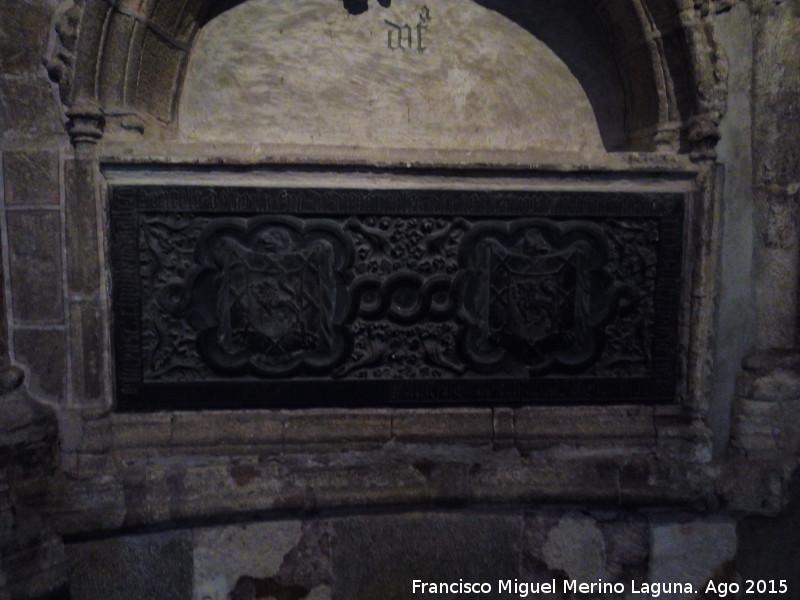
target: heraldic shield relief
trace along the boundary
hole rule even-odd
[[[646,401],[672,400],[682,241],[682,196],[676,195],[598,194],[301,189],[176,188],[143,187],[112,189],[111,216],[118,405],[122,408],[344,405],[370,405]]]
[[[526,367],[531,375],[545,373],[554,369],[574,371],[591,364],[602,347],[604,327],[613,316],[622,314],[638,302],[640,293],[634,285],[612,279],[606,268],[610,251],[609,241],[602,228],[588,221],[569,221],[561,223],[543,219],[521,219],[508,223],[486,222],[476,225],[464,242],[465,256],[463,262],[469,276],[463,296],[463,304],[466,321],[464,350],[477,369],[497,370],[510,358]]]
[[[326,372],[341,361],[346,351],[345,330],[336,318],[346,300],[344,275],[351,266],[353,254],[352,245],[329,223],[317,220],[304,222],[290,217],[263,217],[251,219],[216,219],[198,236],[193,267],[183,283],[165,286],[159,296],[159,305],[171,315],[188,320],[196,334],[196,351],[213,370],[231,375],[249,373],[256,376],[288,376],[302,370]]]

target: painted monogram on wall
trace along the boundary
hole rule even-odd
[[[430,10],[427,6],[423,6],[419,13],[417,22],[413,27],[406,23],[400,25],[384,18],[384,23],[388,26],[387,35],[387,46],[389,49],[396,50],[416,49],[419,53],[423,53],[427,49],[425,44],[424,37],[427,31],[428,25],[432,19]]]

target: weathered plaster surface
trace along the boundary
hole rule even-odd
[[[560,519],[556,527],[550,530],[542,548],[544,559],[549,569],[564,571],[571,578],[586,582],[594,581],[604,576],[605,546],[602,532],[595,521],[587,516],[573,513],[569,513]]]
[[[676,593],[668,596],[677,600],[693,600],[702,594],[709,579],[720,581],[726,563],[732,562],[736,553],[736,525],[732,518],[719,518],[713,519],[687,520],[683,522],[655,522],[652,526],[650,582],[684,582],[692,585],[696,593]]]
[[[307,0],[289,3],[272,0],[252,0],[224,14],[201,30],[192,54],[180,106],[180,126],[183,136],[196,140],[408,148],[503,149],[543,148],[565,151],[599,150],[603,148],[592,107],[575,77],[546,45],[503,16],[465,0],[428,3],[430,19],[420,31],[420,4],[411,0],[395,0],[389,9],[372,10],[356,17],[344,12],[338,2]],[[408,48],[388,48],[390,26],[385,23],[409,24],[413,44]],[[424,52],[419,52],[421,30]]]
[[[728,109],[721,123],[721,139],[718,148],[718,161],[722,166],[724,179],[722,219],[723,223],[720,275],[720,292],[714,382],[714,401],[709,410],[708,422],[714,434],[714,450],[719,455],[725,451],[730,433],[731,406],[735,393],[736,379],[745,353],[750,351],[753,340],[753,292],[751,280],[754,244],[752,189],[752,53],[753,47],[752,24],[748,7],[739,2],[730,11],[717,16],[716,31],[729,63],[728,96]]]
[[[754,259],[754,287],[757,306],[756,341],[759,349],[780,348],[787,349],[796,346],[798,326],[798,273],[800,269],[800,216],[798,212],[798,195],[800,191],[800,153],[797,142],[800,132],[800,63],[797,59],[800,48],[800,18],[796,2],[764,3],[754,20],[755,34],[753,102],[754,143],[758,150],[754,158],[754,179],[755,223],[758,243]]]
[[[195,597],[200,598],[224,599],[235,586],[240,577],[245,576],[261,578],[276,575],[284,557],[297,543],[300,537],[301,526],[299,521],[277,521],[277,522],[215,528],[208,528],[195,531],[193,537],[194,541],[193,564]]]

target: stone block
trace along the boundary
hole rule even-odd
[[[100,251],[98,239],[98,224],[96,191],[92,163],[87,160],[70,160],[65,163],[66,235],[68,284],[70,293],[93,297],[99,293],[100,281]]]
[[[306,600],[331,600],[332,594],[330,587],[324,585],[313,588],[309,594]]]
[[[48,476],[56,467],[54,456],[58,441],[58,432],[56,420],[50,410],[27,399],[22,391],[0,396],[0,470],[11,470],[14,474],[14,478],[42,478]]]
[[[280,445],[282,440],[283,417],[279,414],[262,411],[223,411],[217,412],[206,411],[202,412],[179,412],[173,416],[173,433],[172,444],[179,447],[192,446],[203,447],[224,445],[231,446]]]
[[[591,517],[578,513],[570,513],[563,516],[555,527],[549,531],[542,550],[544,561],[551,571],[563,571],[571,578],[583,582],[595,581],[605,576],[605,543],[603,534],[596,521]]]
[[[153,414],[117,414],[112,417],[112,424],[114,447],[118,449],[161,447],[169,445],[172,438],[172,415],[165,413],[155,413]]]
[[[3,73],[0,77],[0,131],[4,140],[30,140],[40,142],[43,136],[60,137],[65,135],[60,107],[53,96],[51,86],[45,74],[18,76],[7,75]]]
[[[758,147],[759,151],[754,154],[758,168],[757,172],[763,184],[783,186],[796,180],[796,175],[800,167],[800,153],[793,141],[800,132],[800,109],[796,100],[800,88],[756,94],[755,103],[755,140],[770,140],[772,143]],[[783,74],[783,81],[791,78]],[[800,74],[795,70],[795,81]],[[786,64],[781,63],[781,71]]]
[[[764,308],[757,311],[756,320],[759,344],[766,347],[791,347],[795,342],[795,321],[797,317],[797,301],[798,295],[796,274],[800,268],[797,245],[793,242],[789,248],[770,247],[770,242],[778,242],[785,232],[778,231],[762,232],[762,238],[765,242],[755,256],[754,283],[754,292],[755,306]]]
[[[800,372],[800,353],[793,351],[771,351],[755,352],[746,356],[743,362],[743,367],[745,371],[758,376],[774,370],[788,370]]]
[[[27,380],[29,389],[34,395],[45,399],[59,401],[64,399],[66,395],[66,333],[62,330],[32,329],[19,329],[14,332],[15,360],[28,368],[30,375]]]
[[[40,151],[15,151],[3,153],[3,167],[5,202],[7,206],[34,205],[60,205],[59,180],[59,158],[57,152]]]
[[[196,530],[193,534],[194,547],[193,564],[195,599],[227,600],[238,585],[240,592],[237,596],[246,597],[241,591],[247,583],[239,581],[247,577],[255,581],[273,580],[276,585],[283,585],[275,578],[287,555],[299,544],[301,537],[301,522],[292,520],[220,527]]]
[[[42,507],[42,512],[54,529],[62,535],[91,532],[101,530],[114,530],[120,528],[127,517],[127,509],[124,503],[123,489],[121,483],[109,477],[74,478],[71,473],[68,478],[62,474],[57,474],[49,479],[46,500]]]
[[[64,317],[61,252],[61,221],[59,212],[50,210],[21,210],[8,212],[7,217],[11,286],[13,297],[12,303],[15,321],[19,323],[62,323]]]
[[[721,469],[716,484],[718,496],[722,499],[726,508],[731,511],[748,512],[754,514],[775,514],[782,508],[784,501],[784,488],[782,467],[771,458],[766,460],[737,458],[728,460]]]
[[[45,50],[54,6],[53,2],[30,2],[23,0],[4,0],[0,5],[0,21],[3,25],[3,34],[0,38],[0,73],[19,74],[38,70],[41,65],[41,58]]]
[[[516,410],[515,433],[518,445],[527,449],[539,449],[562,444],[572,444],[579,443],[584,446],[613,444],[615,447],[621,444],[632,445],[651,445],[655,443],[655,430],[652,408],[637,406],[618,406],[598,407],[587,406],[583,407],[527,407]]]
[[[672,582],[689,583],[694,587],[695,593],[675,593],[670,597],[676,600],[692,600],[702,593],[705,585],[710,578],[736,556],[737,544],[736,523],[732,518],[722,517],[710,517],[682,522],[652,522],[652,536],[649,581],[656,582]]]
[[[321,520],[307,520],[302,523],[302,532],[299,542],[285,555],[278,572],[278,578],[287,584],[301,585],[307,589],[312,590],[310,596],[317,596],[332,583],[330,559],[331,535],[329,522]]]
[[[294,445],[300,450],[304,445],[321,447],[326,445],[337,446],[341,448],[356,446],[360,447],[367,446],[377,447],[389,441],[391,437],[392,425],[392,417],[388,411],[350,411],[321,409],[288,414],[285,419],[283,432],[285,445]]]
[[[146,31],[144,38],[140,67],[137,83],[136,96],[138,104],[151,114],[165,121],[171,121],[174,111],[172,90],[176,84],[183,67],[186,51],[180,48],[176,48],[151,31]]]
[[[757,455],[774,456],[778,449],[781,430],[783,413],[780,403],[767,402],[744,399],[739,399],[733,419],[732,445],[752,457]]]
[[[474,491],[470,494],[485,502],[537,503],[558,501],[571,503],[594,502],[617,502],[619,498],[617,467],[609,460],[590,460],[585,452],[581,460],[555,459],[549,455],[518,461],[513,459],[513,454],[509,452],[509,460],[504,461],[500,456],[497,461],[482,466],[474,472],[470,486]]]
[[[645,44],[637,47],[629,48],[625,53],[620,66],[623,72],[627,74],[633,81],[647,81],[651,76],[648,70],[647,57],[649,50]],[[649,98],[645,101],[638,103],[640,110],[629,116],[630,121],[628,127],[633,133],[641,136],[651,123],[652,116],[649,112],[656,98]],[[642,135],[641,140],[642,144],[636,149],[643,150],[652,150],[652,142]],[[651,94],[655,91],[649,86],[642,86],[636,90],[638,94]]]
[[[599,526],[603,532],[605,543],[605,574],[615,580],[621,580],[625,573],[637,572],[645,574],[650,550],[650,530],[648,520],[638,515],[624,512],[622,515],[609,521],[599,520]]]
[[[109,451],[112,447],[113,442],[111,418],[88,419],[84,417],[82,420],[82,433],[78,448],[79,451],[93,453],[103,453]]]
[[[199,7],[201,7],[203,0],[187,0],[182,14],[176,23],[173,29],[176,38],[183,40],[190,38],[196,27],[195,21],[191,16],[198,14]]]
[[[185,2],[179,3],[159,2],[154,9],[152,17],[152,21],[158,26],[167,31],[175,31],[176,25],[184,10]]]
[[[104,394],[106,376],[104,369],[105,362],[103,322],[101,311],[97,303],[74,302],[69,305],[70,314],[71,344],[72,393],[75,400],[82,405],[99,402]]]
[[[630,512],[603,512],[593,511],[588,514],[539,509],[525,514],[525,527],[523,557],[524,576],[531,580],[548,580],[558,576],[572,578],[574,573],[579,573],[584,577],[589,573],[603,573],[593,578],[602,577],[607,581],[621,581],[627,584],[630,576],[635,575],[636,581],[644,581],[647,573],[647,560],[650,554],[650,528],[646,518]],[[580,581],[593,581],[591,577]]]
[[[288,476],[279,471],[280,487],[274,495],[274,507],[289,510],[306,510],[327,507],[388,505],[430,499],[432,494],[422,473],[413,466],[395,461],[382,461],[371,464],[352,464],[353,455],[348,452],[340,455],[330,454],[321,461],[308,459],[302,456],[293,461],[294,467]],[[339,464],[334,463],[338,458]]]
[[[392,421],[392,434],[398,441],[427,443],[442,442],[451,443],[490,444],[493,439],[493,415],[491,409],[466,409],[428,409],[395,411]]]
[[[522,527],[522,515],[497,515],[462,513],[412,513],[408,514],[375,517],[365,516],[345,518],[333,521],[333,600],[408,600],[422,596],[412,593],[412,581],[445,582],[472,581],[493,583],[493,593],[479,595],[484,599],[507,598],[507,594],[497,592],[497,579],[513,579],[519,576]],[[450,594],[435,597],[456,597]]]
[[[763,401],[800,401],[800,372],[778,369],[762,376],[754,378],[751,390],[753,399]]]
[[[66,600],[67,596],[64,587],[68,579],[68,566],[63,544],[60,538],[44,526],[38,518],[21,517],[15,525],[15,533],[13,537],[4,539],[0,535],[0,556],[2,556],[2,567],[8,579],[9,594],[2,598],[21,599],[41,599]]]
[[[72,600],[139,600],[146,598],[165,600],[186,600],[192,597],[192,547],[188,533],[179,532],[149,535],[133,536],[68,545],[67,552],[72,567],[71,590]]]
[[[15,521],[15,516],[12,511],[12,506],[10,494],[10,489],[8,481],[8,474],[6,470],[0,471],[0,538],[12,533]]]
[[[249,513],[271,509],[280,490],[295,476],[286,466],[273,463],[260,463],[253,457],[241,458],[205,457],[194,460],[185,456],[167,457],[157,447],[138,451],[117,452],[116,457],[130,465],[127,470],[131,471],[124,484],[127,501],[125,518],[128,525],[135,525],[180,519],[207,518],[224,514]],[[137,452],[148,452],[155,455],[143,469],[136,469]]]
[[[497,449],[514,447],[515,431],[515,414],[513,409],[506,407],[495,407],[493,410],[493,430],[494,436],[493,443],[493,447]]]
[[[525,521],[523,543],[523,551],[521,565],[521,580],[534,583],[544,584],[556,579],[559,593],[561,589],[559,580],[566,579],[566,574],[562,572],[554,572],[549,569],[545,561],[543,552],[548,533],[557,525],[562,512],[557,510],[540,510],[525,514]],[[543,592],[530,594],[532,600],[542,600],[558,596]]]
[[[800,571],[797,567],[800,563],[800,498],[796,495],[799,490],[795,489],[793,498],[779,515],[771,517],[746,517],[738,523],[739,547],[736,562],[736,567],[742,579],[774,581],[786,580],[789,593],[784,597],[791,597],[797,593],[792,590],[800,590]],[[771,592],[768,586],[766,593],[750,594],[740,596],[751,600],[765,600],[782,597]]]
[[[556,526],[563,515],[561,511],[553,510],[538,510],[535,512],[529,512],[525,514],[524,523],[523,546],[523,565],[538,563],[544,563],[544,556],[543,552],[548,533]]]
[[[76,479],[83,479],[102,478],[110,473],[114,472],[114,457],[110,453],[96,454],[81,453],[74,455],[74,462],[70,465],[71,469],[70,476]]]
[[[80,447],[83,434],[83,419],[79,410],[65,408],[58,412],[58,429],[59,433],[60,449],[62,453],[72,453],[78,450]]]

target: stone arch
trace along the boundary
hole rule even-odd
[[[721,79],[704,2],[685,7],[685,0],[632,0],[579,2],[575,0],[540,0],[532,10],[510,0],[475,0],[478,4],[499,12],[540,37],[568,65],[583,86],[598,117],[607,150],[706,152],[715,145],[718,135],[716,129],[723,103]],[[176,120],[176,108],[194,38],[203,25],[244,0],[71,0],[62,10],[55,26],[56,42],[47,63],[52,78],[59,83],[71,137],[76,144],[97,142],[108,130],[123,129],[169,136]]]

